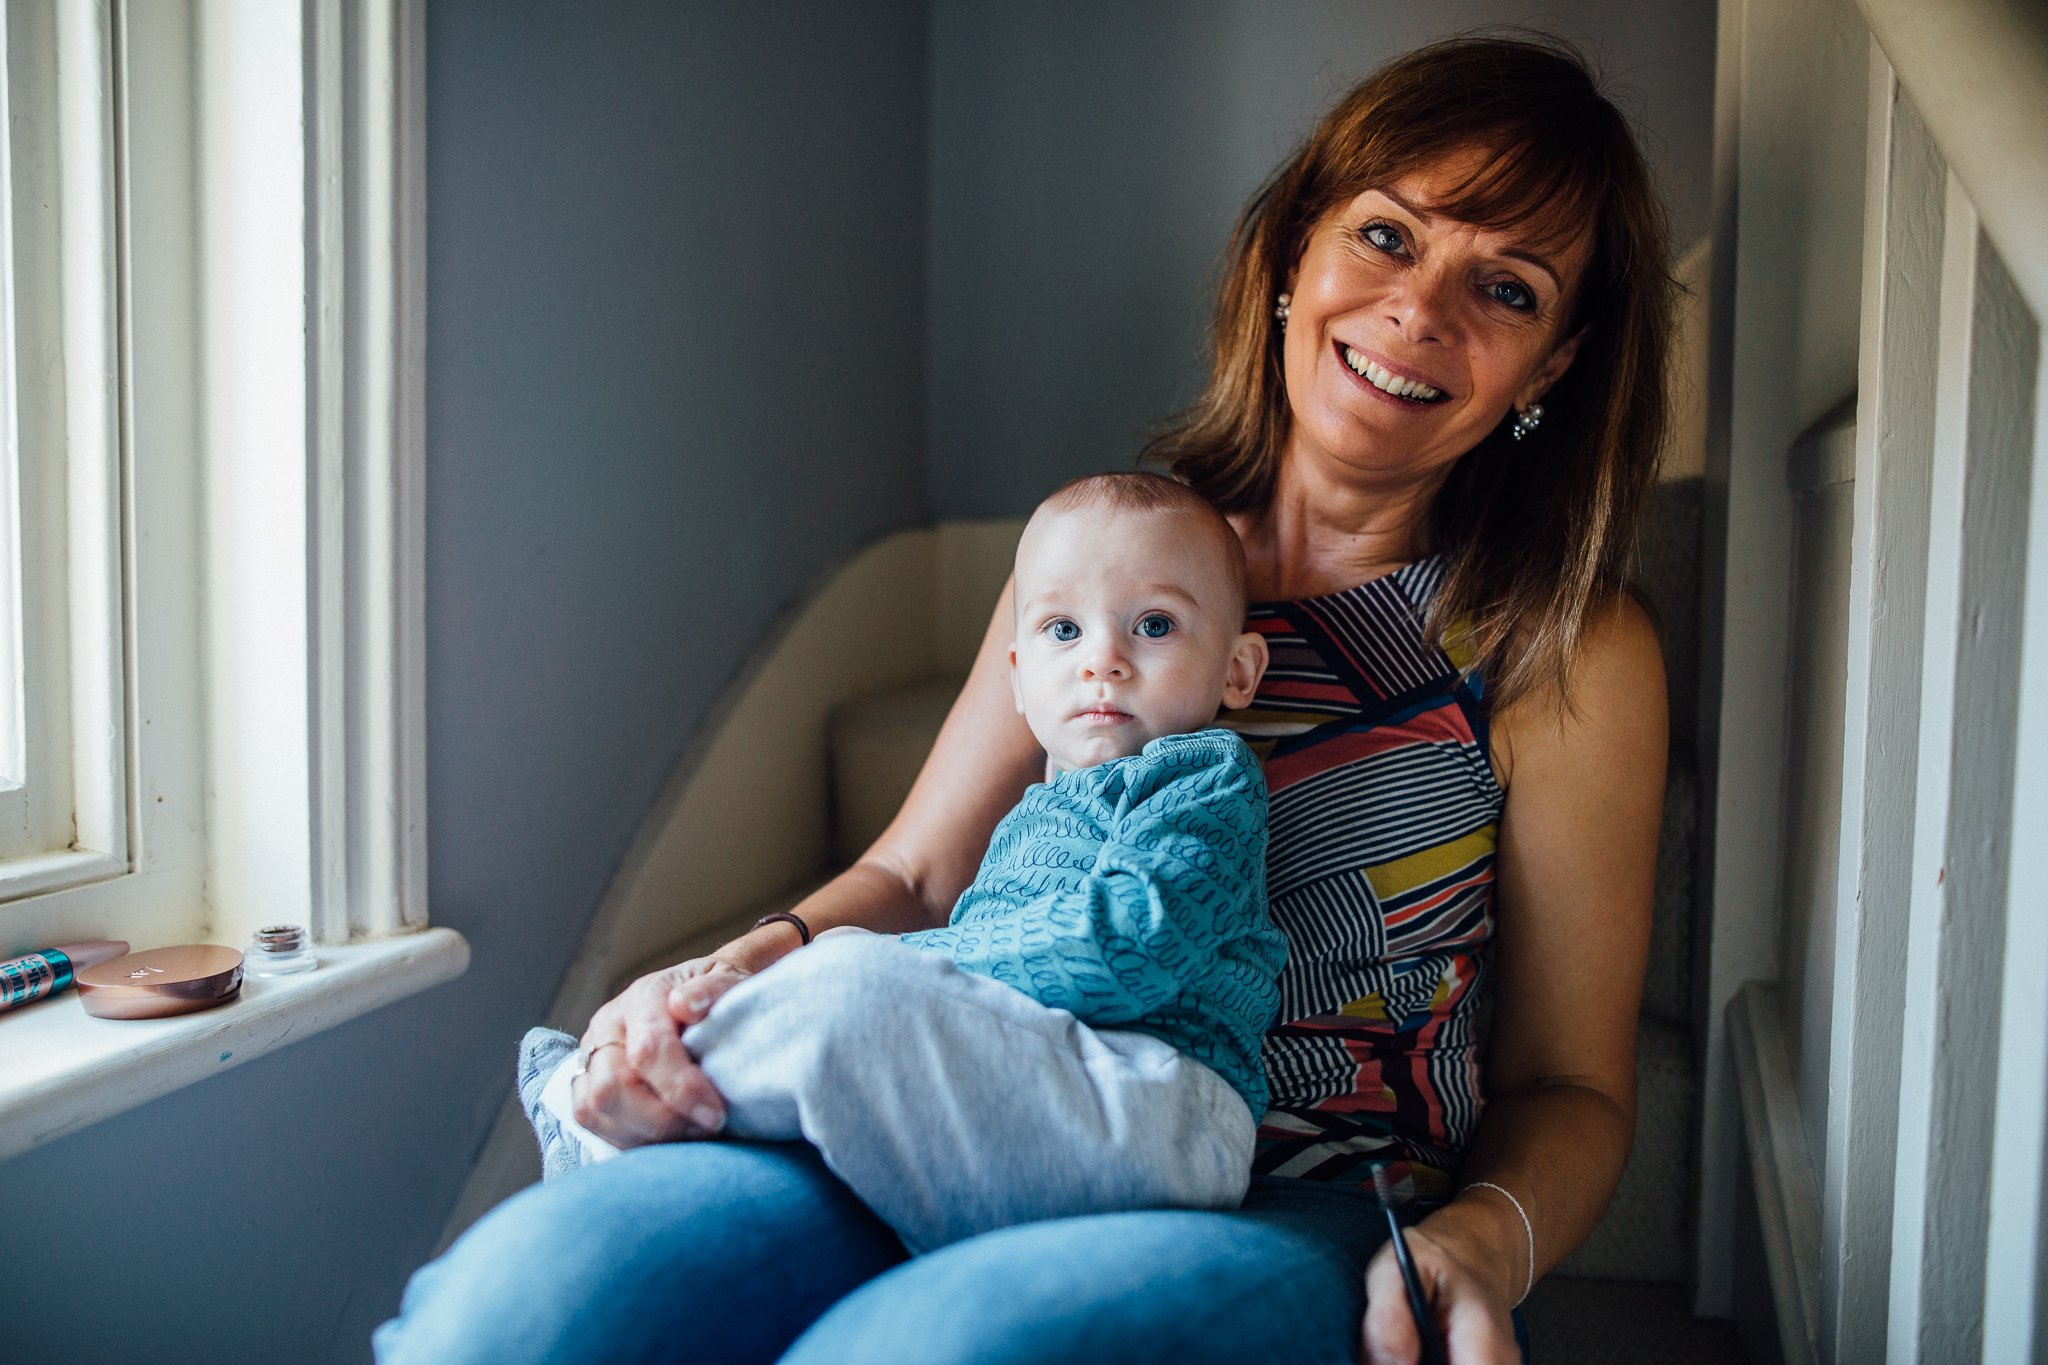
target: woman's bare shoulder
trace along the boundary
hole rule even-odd
[[[1561,763],[1573,767],[1654,753],[1660,765],[1666,740],[1667,696],[1662,652],[1657,630],[1647,609],[1633,595],[1619,594],[1591,612],[1564,689],[1554,684],[1536,688],[1499,710],[1491,723],[1495,768],[1504,788],[1510,786],[1517,769],[1535,764],[1548,772]]]

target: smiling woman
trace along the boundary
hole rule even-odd
[[[1396,1191],[1425,1297],[1457,1365],[1499,1365],[1517,1358],[1514,1309],[1539,1276],[1588,1235],[1620,1176],[1635,1119],[1634,1028],[1647,948],[1665,741],[1662,663],[1646,616],[1627,594],[1623,573],[1664,419],[1666,278],[1660,213],[1629,131],[1573,54],[1543,43],[1460,39],[1397,59],[1343,101],[1255,198],[1236,231],[1218,309],[1208,391],[1147,453],[1232,523],[1246,552],[1246,631],[1270,659],[1217,719],[1257,752],[1269,790],[1265,907],[1289,948],[1259,1055],[1263,1080],[1249,1194],[1237,1210],[1156,1208],[1011,1225],[910,1258],[815,1151],[706,1143],[733,1111],[681,1035],[718,1015],[739,978],[822,959],[783,924],[761,924],[706,957],[649,974],[595,1013],[583,1044],[599,1056],[575,1103],[585,1127],[641,1151],[506,1201],[419,1275],[377,1343],[387,1362],[708,1358],[796,1362],[1339,1359],[1415,1362],[1421,1349],[1372,1182]],[[1147,709],[1106,686],[1179,648],[1174,601],[1150,595],[1166,554],[1129,557],[1103,527],[1077,520],[1078,535],[1025,546],[963,690],[900,813],[859,862],[796,907],[811,930],[951,931],[992,832],[1066,745],[1019,720],[1020,699],[1095,734]],[[1045,581],[1107,570],[1132,591],[1039,604]],[[1043,652],[1055,689],[1020,696],[1011,677]],[[1042,1136],[1027,1120],[989,1147],[1003,1159],[1036,1150]],[[1004,1077],[1036,1104],[1047,1077],[1022,1067]],[[876,1048],[862,1074],[899,1059]]]
[[[1270,508],[1289,439],[1367,476],[1406,513],[1418,512],[1451,562],[1432,609],[1437,622],[1462,620],[1476,649],[1497,661],[1490,682],[1499,701],[1561,681],[1592,606],[1620,589],[1667,414],[1664,381],[1671,301],[1663,211],[1625,122],[1574,60],[1543,44],[1448,42],[1393,63],[1351,93],[1253,198],[1234,232],[1213,329],[1211,378],[1201,398],[1146,452],[1234,516]],[[1544,397],[1540,454],[1515,440],[1515,419]],[[1309,595],[1340,584],[1291,578],[1271,586],[1273,596]]]

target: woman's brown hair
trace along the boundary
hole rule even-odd
[[[1559,246],[1590,229],[1592,250],[1558,339],[1583,333],[1575,362],[1544,397],[1545,418],[1528,440],[1513,441],[1505,422],[1457,461],[1434,500],[1428,530],[1430,549],[1444,554],[1449,572],[1429,611],[1433,632],[1456,631],[1474,652],[1495,705],[1550,682],[1563,690],[1590,611],[1624,589],[1639,511],[1650,484],[1667,417],[1666,364],[1672,290],[1661,202],[1623,116],[1600,92],[1578,52],[1551,39],[1464,37],[1425,47],[1385,65],[1339,103],[1249,203],[1231,238],[1211,337],[1212,367],[1206,391],[1144,452],[1230,513],[1261,513],[1271,500],[1289,422],[1275,301],[1315,226],[1358,194],[1475,146],[1489,152],[1477,170],[1434,209],[1463,222],[1526,233],[1532,245]]]

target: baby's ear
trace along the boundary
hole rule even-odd
[[[1008,648],[1009,678],[1016,714],[1023,715],[1025,710],[1017,666],[1017,649],[1014,643]]]
[[[1242,708],[1250,703],[1269,661],[1269,651],[1263,636],[1255,632],[1246,632],[1238,636],[1232,647],[1223,696],[1223,708],[1233,710]]]

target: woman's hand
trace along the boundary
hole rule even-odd
[[[642,977],[595,1013],[581,1043],[586,1069],[571,1087],[576,1120],[586,1128],[620,1148],[715,1136],[725,1124],[724,1100],[681,1043],[682,1030],[705,1017],[718,997],[750,973],[723,959],[707,955]]]
[[[1422,1229],[1410,1227],[1405,1234],[1425,1297],[1430,1301],[1451,1365],[1520,1365],[1522,1357],[1513,1333],[1510,1304],[1489,1286],[1477,1267]],[[1367,1306],[1362,1329],[1362,1356],[1367,1365],[1420,1365],[1424,1357],[1391,1241],[1373,1258],[1366,1275]]]

